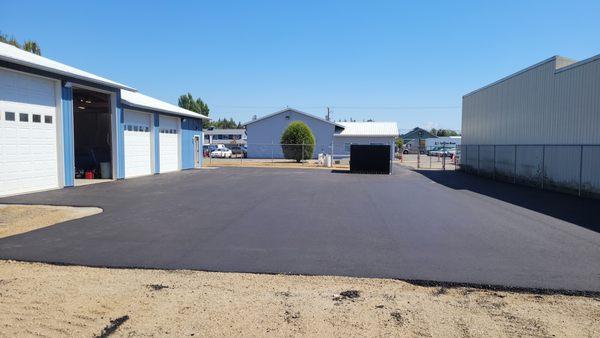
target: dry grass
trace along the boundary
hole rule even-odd
[[[600,337],[600,299],[558,295],[541,295],[488,291],[465,288],[442,288],[417,286],[395,280],[334,277],[319,277],[149,270],[108,269],[0,261],[0,336],[89,336],[99,334],[104,328],[113,329],[118,336],[373,336],[549,336]]]
[[[319,165],[317,161],[305,161],[298,163],[293,161],[279,160],[270,161],[272,160],[238,159],[219,159],[204,159],[203,164],[204,167],[241,167],[264,168],[278,168],[301,169],[312,169],[333,170],[331,169],[349,170],[349,164],[333,164],[332,167],[326,167]]]
[[[0,238],[6,237],[30,231],[48,226],[54,224],[66,221],[80,218],[96,214],[102,212],[102,209],[93,207],[75,207],[55,206],[33,205],[0,205]]]

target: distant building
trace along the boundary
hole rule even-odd
[[[248,158],[283,158],[280,142],[281,135],[290,123],[294,121],[301,121],[307,124],[315,137],[315,149],[312,157],[317,158],[319,153],[332,154],[336,156],[344,156],[349,155],[350,144],[389,144],[394,154],[395,140],[398,136],[398,129],[395,122],[334,122],[297,110],[289,108],[255,119],[245,124],[248,140]]]
[[[404,146],[404,150],[409,153],[419,153],[417,152],[425,153],[427,149],[427,145],[426,140],[430,138],[437,138],[437,136],[432,134],[428,131],[424,129],[419,127],[415,127],[414,129],[405,134],[401,136],[403,140]]]
[[[600,84],[600,55],[577,62],[557,55],[463,96],[462,113],[462,123],[461,168],[469,172],[517,183],[530,185],[545,189],[558,190],[575,194],[600,197]]]
[[[246,130],[244,129],[209,129],[204,132],[204,146],[216,145],[217,144],[222,144],[226,146],[231,145],[246,145],[247,141]]]

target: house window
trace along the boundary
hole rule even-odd
[[[35,114],[33,114],[32,118],[32,122],[37,123],[41,123],[41,115]]]
[[[5,120],[8,121],[15,121],[15,113],[13,112],[5,112]]]
[[[44,117],[44,122],[47,124],[52,124],[52,116],[46,115]]]
[[[29,115],[26,113],[20,113],[19,116],[19,121],[22,122],[28,122],[29,120]]]
[[[344,146],[344,150],[347,154],[348,153],[350,152],[351,144],[352,143],[345,143]]]

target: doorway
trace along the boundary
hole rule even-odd
[[[200,154],[201,148],[200,141],[200,137],[199,135],[195,135],[194,138],[194,166],[195,168],[199,168],[200,166]]]
[[[97,183],[113,179],[112,164],[112,132],[110,95],[85,89],[73,88],[74,149],[75,161],[75,185],[83,185],[93,183]]]

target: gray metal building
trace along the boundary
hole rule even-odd
[[[536,186],[544,189],[557,190],[587,196],[600,196],[600,54],[591,58],[578,62],[559,56],[550,58],[463,96],[461,167],[466,171],[499,179]]]

